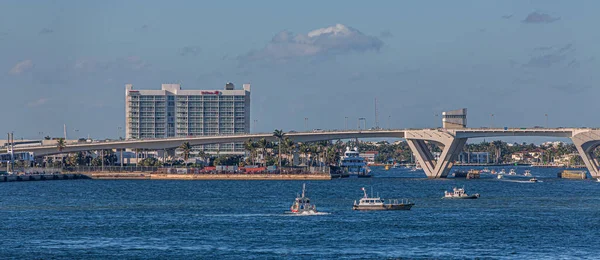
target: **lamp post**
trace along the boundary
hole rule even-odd
[[[495,127],[493,126],[493,122],[494,114],[490,114],[490,128],[491,128]]]
[[[348,118],[346,115],[345,120],[345,126],[344,130],[347,130],[348,128]]]
[[[123,127],[119,126],[117,128],[117,139],[119,139],[120,141],[121,137],[121,133],[120,135],[122,128]]]
[[[256,133],[256,129],[258,120],[254,119],[256,120],[253,120],[254,133],[255,131]]]
[[[360,131],[360,121],[363,120],[364,122],[364,128],[366,131],[367,127],[366,118],[362,117],[360,118],[358,118],[358,128]]]
[[[388,130],[392,129],[391,128],[390,124],[391,120],[391,115],[388,115]]]
[[[545,127],[548,128],[548,114],[545,114]]]
[[[305,131],[308,131],[308,125],[307,127],[308,121],[308,117],[305,117],[304,120],[305,127]]]

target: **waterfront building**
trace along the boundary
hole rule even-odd
[[[489,163],[489,153],[487,152],[460,152],[458,161],[461,163],[475,163],[480,164]]]
[[[359,157],[360,157],[364,158],[366,163],[369,164],[373,164],[375,161],[376,156],[377,158],[378,152],[379,151],[367,151],[359,153]]]
[[[228,82],[223,90],[183,90],[180,84],[162,84],[161,90],[135,90],[132,84],[127,84],[125,93],[126,103],[126,139],[141,139],[222,135],[249,133],[250,127],[250,84],[244,84],[242,89],[235,89],[234,84]],[[198,149],[209,153],[236,154],[244,154],[243,143],[216,145],[206,145]]]

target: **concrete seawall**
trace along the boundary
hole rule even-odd
[[[0,175],[0,182],[7,182],[30,181],[34,181],[55,180],[60,180],[83,179],[90,179],[90,177],[86,175],[82,174],[32,174],[30,175]]]
[[[303,174],[179,174],[137,173],[117,173],[112,172],[108,173],[92,173],[86,175],[93,179],[116,180],[130,179],[149,180],[331,180],[331,176],[328,174],[309,174],[311,173]]]

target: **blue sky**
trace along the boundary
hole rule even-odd
[[[431,127],[440,125],[440,118],[435,116],[444,110],[466,107],[469,111],[469,127],[490,126],[490,114],[494,114],[494,126],[544,126],[547,113],[549,126],[599,126],[598,118],[600,35],[597,31],[599,1],[300,1],[293,2],[277,1],[4,1],[0,5],[0,74],[3,111],[0,133],[14,131],[16,137],[34,138],[43,135],[60,136],[65,123],[71,136],[115,137],[124,123],[124,85],[131,82],[137,89],[159,89],[161,83],[179,82],[185,89],[221,89],[228,80],[240,87],[244,83],[252,83],[252,119],[259,123],[251,128],[256,131],[289,130],[304,130],[304,117],[309,117],[309,128],[342,129],[345,117],[349,117],[349,125],[354,127],[358,117],[365,117],[369,126],[374,124],[374,98],[378,99],[380,126],[398,128]]]

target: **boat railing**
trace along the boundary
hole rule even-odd
[[[396,204],[394,205],[401,204],[407,204],[411,202],[407,199],[388,199],[388,204]]]

